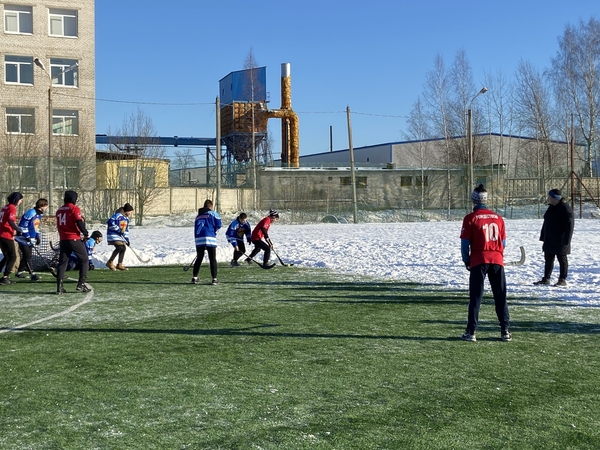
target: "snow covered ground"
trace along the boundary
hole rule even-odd
[[[460,221],[436,221],[430,222],[291,225],[276,223],[271,228],[270,235],[279,256],[285,261],[301,267],[324,268],[348,274],[409,282],[432,283],[453,289],[468,289],[468,274],[460,258]],[[504,261],[519,260],[519,246],[525,246],[527,260],[523,266],[506,268],[509,293],[571,302],[575,305],[600,305],[600,221],[592,219],[578,219],[575,224],[568,282],[568,287],[536,286],[531,284],[543,276],[543,256],[538,238],[542,223],[541,219],[506,220],[508,242]],[[192,217],[183,221],[189,225],[174,227],[148,221],[145,227],[132,227],[130,232],[132,247],[145,259],[151,259],[146,265],[188,265],[195,256]],[[232,220],[224,219],[224,228],[218,233],[218,262],[231,261],[232,247],[225,241],[225,228]],[[97,267],[103,267],[113,249],[104,242],[96,248],[94,259]],[[129,250],[126,254],[125,265],[134,266],[142,265]],[[245,266],[241,270],[262,270],[255,266]],[[200,275],[208,276],[205,262]],[[556,262],[553,282],[557,279],[558,266]],[[226,279],[227,272],[222,270],[219,279]],[[93,230],[98,228],[105,234],[105,227],[89,227]],[[272,270],[273,276],[277,277],[277,270]]]

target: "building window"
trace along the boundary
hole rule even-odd
[[[52,78],[52,82],[54,86],[63,86],[78,87],[78,66],[75,66],[78,62],[77,60],[52,58],[50,61],[51,74]],[[74,65],[74,68],[66,72],[63,72]]]
[[[35,112],[33,108],[6,108],[6,129],[8,134],[35,134]]]
[[[367,177],[355,177],[356,183],[356,187],[359,188],[367,188],[368,186],[367,181]],[[351,177],[340,177],[340,185],[343,186],[350,186],[352,185],[352,181]]]
[[[119,189],[133,189],[135,186],[135,171],[133,167],[119,167]]]
[[[53,167],[54,183],[54,188],[70,189],[79,187],[80,175],[80,169],[78,160],[65,159],[64,160],[55,162]]]
[[[33,57],[5,55],[5,82],[8,83],[20,84],[33,85]]]
[[[410,186],[412,185],[412,177],[410,176],[401,176],[401,181],[400,185],[403,187]]]
[[[36,172],[34,163],[29,161],[23,161],[20,163],[12,163],[8,165],[8,177],[10,185],[18,186],[21,188],[36,188]]]
[[[416,179],[416,186],[428,186],[428,176],[424,176],[424,177],[417,176]]]
[[[78,36],[77,10],[57,9],[50,8],[49,11],[49,36],[74,37]]]
[[[32,34],[33,30],[32,7],[30,6],[4,5],[5,33],[18,34]]]
[[[74,110],[53,109],[53,122],[52,126],[53,130],[53,134],[58,135],[79,135],[79,122],[78,111]]]
[[[156,187],[156,169],[153,167],[142,167],[141,171],[142,181],[142,186],[148,188],[152,188]]]

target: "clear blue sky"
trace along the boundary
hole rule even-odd
[[[353,142],[355,147],[403,140],[405,118],[423,88],[426,73],[432,69],[435,56],[440,53],[448,66],[452,63],[457,52],[463,48],[472,67],[475,85],[483,85],[484,73],[501,71],[511,79],[519,60],[526,60],[542,71],[557,51],[557,37],[563,33],[566,25],[600,16],[600,0],[397,0],[345,1],[337,0],[263,1],[175,0],[168,2],[153,0],[97,0],[96,8],[96,132],[100,134],[120,127],[124,117],[140,108],[151,118],[159,136],[215,137],[214,103],[218,93],[218,81],[232,71],[241,70],[251,47],[258,65],[267,67],[267,88],[273,109],[280,106],[280,65],[285,62],[291,63],[292,85],[292,106],[300,119],[300,155],[329,151],[329,126],[333,127],[333,150],[348,148],[346,106],[352,110]],[[269,125],[274,141],[273,157],[279,157],[281,143],[280,121],[272,119]]]

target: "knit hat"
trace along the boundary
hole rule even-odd
[[[556,200],[561,200],[562,198],[562,194],[560,190],[558,189],[553,189],[548,192],[548,196]]]
[[[78,196],[77,192],[76,192],[72,190],[69,190],[65,192],[64,197],[64,202],[66,203],[70,203],[75,204],[77,200]]]
[[[273,217],[278,219],[279,217],[278,211],[276,210],[271,209],[269,212],[269,217]]]
[[[125,203],[125,205],[123,207],[123,211],[126,212],[132,211],[134,210],[133,206],[129,203]]]
[[[483,184],[481,184],[475,188],[471,195],[471,199],[473,203],[478,204],[483,204],[487,202],[488,195]]]
[[[97,231],[92,232],[91,237],[91,238],[95,239],[102,238],[103,236],[101,232],[96,230]]]
[[[12,204],[16,206],[19,201],[20,200],[24,197],[23,196],[20,192],[12,192],[7,198],[9,204]]]

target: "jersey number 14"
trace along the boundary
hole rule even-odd
[[[66,220],[67,214],[65,213],[60,213],[55,216],[57,216],[57,220],[59,225],[66,225]]]

